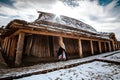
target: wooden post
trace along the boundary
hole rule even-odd
[[[111,53],[111,48],[110,41],[108,41],[109,46],[109,50]]]
[[[24,42],[24,38],[25,34],[23,33],[19,33],[19,35],[17,45],[16,57],[15,61],[15,65],[18,66],[20,65],[21,61],[23,48]]]
[[[91,51],[92,55],[94,55],[93,44],[91,39],[90,41]]]
[[[100,53],[102,53],[101,44],[100,40],[99,42],[98,40],[99,48]]]
[[[80,58],[84,57],[83,56],[82,49],[81,39],[78,39],[78,45]]]

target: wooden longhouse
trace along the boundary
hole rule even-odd
[[[65,43],[67,54],[68,52],[68,57],[75,57],[75,56],[80,58],[89,56],[99,54],[116,50],[120,49],[120,42],[116,40],[115,34],[113,33],[98,32],[92,27],[78,20],[64,16],[57,16],[54,14],[43,12],[39,12],[39,17],[33,22],[29,23],[25,21],[21,20],[14,20],[9,23],[5,28],[5,30],[1,35],[1,48],[4,58],[8,58],[6,59],[10,61],[16,65],[20,65],[24,55],[29,56],[33,56],[41,58],[52,58],[50,59],[57,57],[57,53],[59,46],[58,41],[59,37],[62,37],[64,43]]]

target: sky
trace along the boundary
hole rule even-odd
[[[59,15],[63,15],[77,19],[85,23],[90,25],[98,31],[101,32],[114,32],[116,36],[117,39],[120,40],[120,35],[119,37],[120,31],[120,0],[0,0],[0,26],[4,25],[5,26],[12,20],[16,19],[20,19],[25,20],[29,22],[33,22],[36,18],[37,20],[39,13],[38,15],[37,11],[40,11],[52,13]]]

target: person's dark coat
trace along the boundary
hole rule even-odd
[[[61,55],[63,52],[64,50],[65,54],[67,60],[67,54],[65,50],[61,47],[60,47],[57,54],[57,57]]]

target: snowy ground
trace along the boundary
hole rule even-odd
[[[88,63],[80,65],[77,66],[69,69],[62,69],[57,71],[51,72],[44,74],[39,75],[34,75],[35,77],[34,76],[34,80],[36,80],[35,78],[39,77],[40,78],[45,77],[46,78],[49,80],[53,80],[56,78],[53,76],[51,77],[52,79],[49,79],[50,78],[45,75],[51,75],[49,74],[56,75],[56,77],[60,77],[60,78],[64,76],[66,79],[70,78],[74,78],[74,77],[76,78],[73,80],[77,79],[75,80],[79,79],[76,77],[77,76],[78,75],[74,73],[79,73],[78,77],[82,77],[80,78],[83,79],[81,78],[86,79],[85,74],[89,79],[90,79],[97,76],[98,77],[102,75],[103,75],[101,78],[106,76],[108,75],[112,75],[109,77],[115,78],[115,80],[117,80],[117,77],[120,79],[120,77],[117,76],[119,76],[120,76],[120,74],[119,74],[117,74],[117,70],[120,73],[119,71],[120,66],[118,65],[112,64],[114,65],[110,65],[110,63],[102,62],[94,61],[96,62]],[[55,68],[62,67],[66,66],[67,65],[73,64],[80,63],[88,61],[95,59],[101,58],[105,58],[104,59],[108,57],[108,54],[109,55],[114,56],[111,54],[116,54],[116,52],[119,56],[120,54],[120,49],[119,51],[109,52],[110,53],[105,53],[98,55],[93,56],[85,58],[79,59],[70,60],[61,62],[49,63],[44,64],[40,64],[28,67],[17,68],[9,69],[0,69],[0,80],[1,78],[14,77],[19,76],[27,74],[29,74],[42,71]],[[103,74],[104,72],[104,71],[102,72],[98,72],[101,71],[102,68],[102,70],[107,70],[107,68],[109,72],[107,72],[105,71],[105,74]],[[68,74],[74,75],[76,76],[71,76],[72,77],[68,76]],[[95,74],[91,77],[88,77],[89,76],[93,75],[91,74]],[[106,64],[106,68],[105,66],[103,67],[104,64]],[[58,76],[61,74],[63,76]],[[42,79],[43,80],[47,80],[47,79]],[[60,79],[56,79],[57,80],[62,80]],[[76,71],[72,71],[70,70],[74,70]],[[116,74],[112,74],[113,72]],[[90,75],[86,75],[86,73],[88,74]],[[33,76],[28,77],[30,78]],[[61,73],[58,72],[62,71],[61,72]],[[70,73],[68,72],[69,70],[70,72]],[[106,55],[107,57],[105,57]],[[25,77],[24,79],[26,79]],[[41,79],[38,79],[40,80],[41,80]],[[64,78],[63,80],[65,80]],[[85,67],[82,67],[83,66]],[[100,70],[99,69],[100,67]],[[75,69],[78,69],[76,70]],[[112,73],[111,72],[112,70]]]
[[[71,68],[58,70],[59,71],[55,71],[44,74],[34,75],[32,76],[19,79],[16,80],[120,80],[120,65],[117,65],[109,63],[103,62],[95,61],[93,62],[81,65]]]
[[[117,53],[106,57],[106,59],[108,59],[120,61],[120,53]]]

